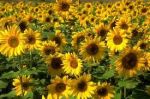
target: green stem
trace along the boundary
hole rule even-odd
[[[30,50],[30,69],[32,66],[32,52]]]

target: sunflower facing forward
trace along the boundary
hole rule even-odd
[[[125,51],[123,51],[121,56],[120,57],[116,62],[116,69],[119,75],[121,75],[127,77],[133,77],[136,73],[137,75],[137,71],[140,71],[144,65],[144,60],[143,55],[141,51],[139,51],[137,47],[133,47],[135,48],[127,48],[123,50]]]
[[[64,95],[66,99],[68,99],[68,97],[70,94],[70,88],[69,84],[70,82],[70,78],[69,80],[67,76],[65,76],[62,78],[61,78],[57,76],[56,77],[56,78],[52,80],[50,85],[48,85],[47,89],[48,87],[48,94],[47,99],[62,99],[62,98]]]
[[[33,29],[29,29],[24,31],[25,41],[26,48],[30,51],[34,49],[38,49],[41,45],[41,34],[38,32],[31,30]]]
[[[113,88],[110,84],[106,82],[102,83],[98,82],[97,87],[95,91],[95,93],[93,97],[96,99],[112,99],[110,98],[114,97],[114,92]]]
[[[107,40],[107,44],[108,48],[110,48],[111,51],[115,51],[116,52],[124,49],[125,48],[128,41],[128,39],[126,37],[126,33],[122,30],[115,28],[114,30],[109,32],[106,39]]]
[[[76,79],[72,80],[71,87],[72,91],[72,95],[78,97],[75,99],[86,99],[91,98],[94,93],[94,91],[96,88],[95,84],[91,81],[90,82],[91,78],[91,75],[83,74],[83,75]]]
[[[13,79],[13,86],[15,86],[15,88],[13,88],[15,91],[17,96],[22,95],[26,95],[27,93],[32,91],[32,85],[31,87],[32,79],[31,80],[30,76],[21,76],[23,77],[19,77],[15,79]]]
[[[14,56],[20,55],[20,54],[24,52],[24,38],[22,34],[20,32],[17,26],[15,25],[11,27],[6,30],[0,31],[0,44],[1,42],[0,48],[0,52],[4,55],[9,57]]]
[[[74,76],[80,75],[80,74],[82,70],[82,66],[83,68],[82,64],[82,60],[78,58],[78,56],[74,53],[67,53],[66,52],[65,57],[63,61],[63,66],[64,64],[63,68],[66,73],[72,75],[76,75]]]
[[[105,46],[104,42],[100,41],[100,38],[95,37],[94,39],[90,39],[90,38],[85,39],[85,42],[81,44],[80,53],[82,55],[83,59],[89,61],[98,62],[102,57],[104,53],[105,47]]]

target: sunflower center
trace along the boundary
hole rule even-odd
[[[79,46],[80,42],[82,42],[85,38],[82,34],[82,36],[79,36],[77,39],[77,43]]]
[[[138,62],[137,57],[137,55],[136,54],[131,52],[132,53],[129,53],[122,58],[122,64],[125,69],[133,69],[137,64],[137,60]]]
[[[106,96],[108,94],[108,90],[105,88],[101,88],[97,90],[97,94],[100,96]]]
[[[107,30],[103,29],[101,29],[98,33],[99,36],[103,37],[107,34]]]
[[[53,14],[53,10],[49,10],[48,13],[49,15]]]
[[[125,29],[124,30],[128,29],[128,25],[126,23],[122,23],[121,25],[121,29]]]
[[[77,59],[76,58],[72,56],[70,60],[70,66],[73,68],[77,68],[78,64]]]
[[[61,69],[62,67],[62,62],[61,58],[52,58],[51,63],[52,68],[55,69]]]
[[[24,32],[24,31],[27,27],[27,26],[26,22],[22,21],[19,25],[21,31]]]
[[[87,90],[87,83],[84,81],[82,81],[78,83],[77,86],[78,90],[82,92],[86,90]]]
[[[46,17],[45,22],[50,22],[50,18],[48,17]]]
[[[60,93],[63,92],[66,88],[66,84],[62,83],[58,83],[55,88],[56,92]]]
[[[92,43],[93,44],[88,45],[86,48],[87,53],[91,55],[94,55],[98,53],[99,48],[96,44]]]
[[[61,45],[61,38],[56,36],[57,37],[55,37],[51,40],[56,42],[55,43],[59,46]]]
[[[60,8],[61,6],[61,10],[64,11],[68,11],[70,7],[70,5],[68,3],[64,2],[62,2]]]
[[[147,11],[146,7],[145,9],[144,7],[142,10],[142,13],[146,13]]]
[[[116,35],[115,37],[114,35],[113,42],[117,45],[121,44],[123,40],[121,36],[120,35]]]
[[[8,39],[8,43],[10,47],[15,48],[19,45],[19,39],[17,37],[13,36]]]
[[[36,40],[34,36],[35,35],[29,35],[27,38],[26,43],[31,44],[35,44]]]
[[[51,46],[48,46],[44,48],[44,53],[47,55],[54,54],[55,52],[55,48]]]
[[[132,37],[133,37],[137,36],[139,32],[138,33],[137,29],[133,29],[135,30],[132,30]]]
[[[140,43],[140,48],[142,49],[146,49],[147,46],[146,43],[142,43],[141,45]]]
[[[115,21],[110,24],[110,28],[113,29],[116,25],[116,21]]]
[[[22,84],[22,88],[25,90],[27,90],[29,87],[29,83],[27,82],[23,82]]]

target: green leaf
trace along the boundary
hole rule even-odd
[[[119,90],[117,90],[115,94],[114,99],[121,99],[121,91]]]
[[[28,93],[24,96],[24,99],[33,99],[33,92],[30,92]]]
[[[0,81],[0,89],[5,88],[7,87],[8,83],[1,80]]]
[[[115,72],[115,70],[113,69],[109,69],[109,70],[105,72],[102,76],[103,79],[108,79],[114,76]]]
[[[1,77],[3,79],[7,79],[14,78],[18,76],[18,72],[11,71],[9,72],[4,73]]]
[[[132,89],[136,87],[138,85],[139,81],[135,80],[120,80],[118,83],[119,87],[124,87],[128,89]]]
[[[150,95],[148,95],[145,91],[141,90],[135,90],[134,92],[133,90],[132,98],[135,99],[150,99]]]
[[[16,95],[15,91],[10,91],[10,92],[6,94],[0,95],[0,99],[3,99],[5,97],[9,97],[9,99],[15,97]]]

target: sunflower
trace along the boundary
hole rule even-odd
[[[143,39],[143,40],[138,41],[137,46],[138,48],[139,46],[139,49],[143,50],[147,51],[146,50],[150,49],[150,46],[148,40]]]
[[[102,57],[104,53],[105,47],[105,46],[104,42],[100,41],[100,38],[95,37],[95,38],[90,39],[90,37],[84,40],[86,41],[81,44],[81,48],[79,49],[80,51],[81,56],[82,54],[83,59],[89,61],[98,62]]]
[[[47,99],[62,99],[62,98],[64,95],[66,99],[68,99],[68,95],[69,96],[71,91],[70,90],[70,85],[69,87],[70,79],[67,78],[69,77],[65,76],[62,78],[61,78],[57,76],[56,75],[55,79],[53,79],[51,80],[51,84],[47,86],[48,90],[48,94]]]
[[[109,47],[111,51],[116,51],[114,52],[122,50],[126,47],[128,40],[127,38],[126,40],[126,35],[125,31],[115,28],[115,29],[110,31],[107,36],[106,41],[107,39],[107,43],[108,49]]]
[[[138,71],[141,70],[144,65],[144,60],[143,55],[140,50],[139,51],[137,47],[130,48],[128,47],[125,49],[124,50],[120,56],[120,58],[116,60],[116,69],[120,76],[121,75],[127,77],[132,77],[137,74]]]
[[[63,71],[62,67],[63,69],[63,55],[59,53],[57,53],[52,56],[50,56],[46,58],[46,62],[48,66],[48,71],[50,75],[60,75]]]
[[[0,41],[1,43],[0,48],[0,52],[4,55],[9,56],[7,57],[15,56],[19,55],[24,52],[24,38],[22,34],[20,32],[17,26],[15,25],[11,27],[6,30],[0,31]]]
[[[41,52],[43,57],[46,57],[50,55],[53,55],[59,51],[59,48],[58,48],[56,43],[53,41],[45,41],[44,43],[43,41],[41,48],[40,46],[40,50]]]
[[[96,99],[110,99],[114,97],[114,92],[113,88],[110,84],[106,82],[102,83],[98,82],[95,92],[94,96],[92,96]]]
[[[61,13],[62,14],[67,14],[69,11],[71,6],[72,0],[56,0],[56,4],[57,3],[55,7],[57,11]]]
[[[72,95],[78,97],[75,99],[83,99],[92,98],[93,93],[94,95],[94,90],[96,89],[95,82],[94,84],[91,80],[90,82],[91,78],[91,75],[87,74],[83,74],[83,75],[79,77],[76,79],[72,80],[71,86],[72,92],[71,90]]]
[[[109,29],[113,30],[116,26],[116,18],[113,18],[109,23]]]
[[[140,8],[139,13],[141,15],[147,15],[148,14],[150,10],[149,11],[149,7],[144,6],[140,6],[142,7],[138,7]]]
[[[128,16],[122,16],[116,23],[116,27],[120,29],[124,30],[130,33],[132,30],[131,18]]]
[[[55,42],[57,45],[57,47],[61,48],[67,43],[66,40],[66,39],[63,33],[61,33],[58,29],[55,33],[55,36],[50,39]]]
[[[27,28],[28,30],[28,22],[24,20],[21,20],[18,24],[19,29],[20,27],[21,32],[24,32]]]
[[[64,58],[63,61],[63,66],[64,64],[63,68],[65,72],[65,73],[76,76],[80,75],[80,74],[82,70],[82,66],[83,68],[82,64],[82,60],[78,58],[78,56],[74,53],[66,53]]]
[[[41,34],[39,32],[35,31],[34,31],[30,28],[28,29],[27,29],[24,31],[25,43],[27,49],[31,51],[31,50],[36,49],[38,49],[41,45]]]
[[[17,96],[22,95],[26,95],[27,93],[32,91],[32,85],[31,87],[32,79],[31,80],[30,76],[21,76],[23,77],[19,77],[15,79],[13,79],[13,83],[12,83],[14,87],[13,89],[15,90]]]
[[[71,41],[72,46],[76,49],[78,49],[82,41],[83,42],[84,41],[86,37],[86,33],[83,31],[79,32],[74,32],[74,34],[72,36],[72,43]]]
[[[108,27],[102,23],[99,24],[99,25],[94,28],[94,32],[96,32],[96,34],[99,38],[100,36],[102,40],[105,40],[106,36],[109,31]]]
[[[149,71],[150,71],[150,53],[149,52],[145,52],[144,55],[144,60],[145,58],[144,63],[144,70]]]

